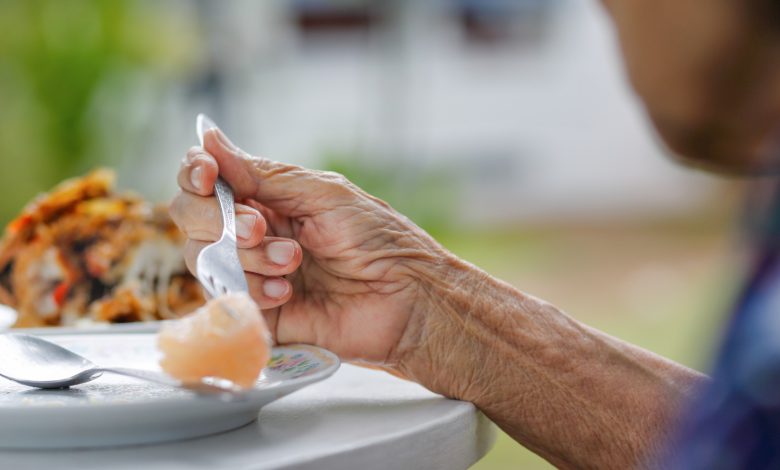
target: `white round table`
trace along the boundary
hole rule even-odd
[[[333,377],[303,389],[268,405],[261,410],[257,421],[237,430],[213,436],[172,443],[121,448],[43,451],[0,451],[0,469],[71,468],[86,469],[246,469],[273,469],[284,468],[328,470],[363,469],[463,469],[469,467],[487,453],[495,438],[494,426],[472,404],[443,398],[415,384],[401,380],[384,373],[345,364]]]

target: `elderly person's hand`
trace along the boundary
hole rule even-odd
[[[254,298],[261,305],[278,342],[305,342],[327,347],[347,360],[371,362],[447,396],[471,401],[516,440],[561,468],[636,468],[661,451],[679,417],[678,410],[706,379],[694,371],[581,324],[549,304],[525,294],[452,256],[409,220],[339,176],[252,157],[233,146],[220,131],[212,130],[205,135],[205,149],[191,149],[178,176],[182,191],[171,207],[174,220],[188,234],[187,260],[191,270],[198,251],[221,232],[217,204],[211,195],[217,174],[223,175],[238,195],[240,257]],[[690,160],[748,171],[778,170],[777,129],[780,113],[777,18],[777,2],[766,0],[713,2],[664,0],[653,2],[604,0],[616,22],[630,76],[666,143]],[[717,404],[722,400],[722,388],[717,388]],[[715,407],[703,416],[721,412]],[[740,394],[735,409],[742,409]]]
[[[398,363],[398,346],[414,314],[420,312],[426,292],[423,277],[429,277],[452,257],[424,232],[385,203],[369,195],[337,174],[310,170],[261,158],[250,157],[232,144],[220,130],[206,132],[204,148],[193,147],[185,158],[178,177],[181,192],[172,203],[171,214],[178,225],[187,235],[186,258],[189,268],[194,271],[197,254],[205,245],[218,239],[221,233],[221,220],[217,203],[211,195],[218,172],[230,183],[236,193],[239,255],[247,277],[250,293],[263,310],[275,339],[279,343],[305,342],[322,346],[349,360],[366,361],[381,365]]]
[[[199,250],[221,234],[221,220],[212,191],[218,173],[233,187],[237,197],[239,252],[251,293],[263,310],[277,343],[303,342],[323,346],[352,361],[370,363],[415,381],[436,392],[472,402],[513,437],[557,465],[602,468],[628,468],[636,465],[648,452],[657,449],[666,428],[676,418],[676,405],[702,380],[699,374],[580,324],[551,305],[522,293],[453,256],[404,216],[336,174],[320,172],[250,156],[234,146],[219,130],[210,130],[205,137],[205,149],[192,148],[178,173],[181,192],[170,207],[174,220],[188,236],[185,259],[192,270]]]

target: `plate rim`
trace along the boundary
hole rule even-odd
[[[6,330],[0,331],[0,333],[16,333],[40,336],[100,335],[119,334],[147,334],[156,333],[161,327],[166,320],[157,320],[153,321],[120,323],[110,323],[81,326],[60,326],[38,327],[12,327]]]
[[[318,346],[300,343],[272,346],[272,356],[275,350],[284,349],[306,350],[311,354],[320,354],[332,362],[323,369],[315,373],[277,382],[269,386],[261,388],[254,387],[246,392],[245,398],[234,401],[223,401],[218,397],[199,395],[192,393],[183,400],[181,396],[165,397],[148,401],[126,402],[76,402],[61,406],[0,406],[0,416],[22,414],[51,413],[54,409],[59,413],[77,413],[86,409],[93,410],[100,408],[107,408],[118,411],[140,407],[147,408],[151,406],[170,406],[176,404],[185,404],[189,406],[190,400],[205,401],[213,403],[222,403],[228,406],[233,405],[251,405],[261,400],[269,393],[276,392],[268,402],[273,401],[308,385],[325,380],[337,372],[342,363],[339,357],[334,353]],[[31,386],[29,390],[37,390]]]

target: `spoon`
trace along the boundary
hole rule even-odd
[[[61,389],[91,381],[99,377],[105,372],[139,379],[167,386],[183,388],[204,395],[215,395],[226,401],[232,401],[243,397],[242,389],[229,380],[211,377],[205,378],[197,382],[181,382],[159,372],[121,367],[100,367],[83,357],[59,345],[31,335],[6,333],[0,335],[0,376],[15,382],[32,387],[47,389]]]

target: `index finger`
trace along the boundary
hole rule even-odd
[[[219,174],[219,169],[216,160],[201,147],[196,146],[189,149],[181,164],[177,177],[177,181],[182,190],[202,196],[208,196],[213,194],[214,185]]]

